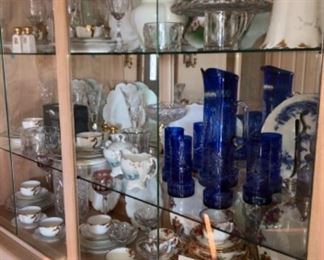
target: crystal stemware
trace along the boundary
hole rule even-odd
[[[108,210],[108,195],[112,192],[111,190],[115,185],[113,177],[111,175],[111,171],[107,169],[103,170],[99,170],[94,172],[92,176],[92,187],[95,191],[103,196],[103,214],[107,214]]]
[[[45,2],[41,0],[29,0],[29,7],[27,16],[29,20],[33,27],[33,31],[36,38],[36,40],[43,40],[47,39],[47,34],[48,34],[46,26],[47,12]]]
[[[116,47],[115,52],[120,52],[124,51],[123,42],[121,31],[121,20],[125,15],[125,14],[128,9],[130,4],[130,0],[107,0],[111,13],[111,14],[117,21],[117,32],[116,37],[117,43]]]

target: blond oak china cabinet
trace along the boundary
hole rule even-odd
[[[287,4],[280,0],[249,0],[237,5],[230,1],[202,1],[142,0],[119,1],[118,7],[112,5],[113,0],[0,0],[1,51],[0,174],[0,256],[35,259],[187,259],[276,259],[324,259],[324,250],[321,239],[324,229],[324,164],[324,91],[323,38],[317,25],[317,37],[309,31],[310,43],[293,45],[302,37],[293,37],[280,31],[283,41],[274,46],[277,34],[266,34],[270,23],[273,29],[277,25],[271,21],[271,13],[276,11],[275,18],[280,17],[278,6],[300,12],[299,4],[313,10],[315,2],[322,6],[322,0]],[[299,111],[292,111],[285,123],[283,147],[293,155],[288,173],[294,175],[302,170],[296,137],[299,131],[311,131],[314,136],[313,151],[306,161],[313,175],[304,218],[300,217],[294,198],[298,181],[284,175],[284,185],[281,192],[272,196],[272,203],[262,206],[244,202],[242,189],[245,178],[245,160],[235,159],[235,165],[239,170],[238,184],[230,190],[234,195],[233,203],[226,209],[207,209],[203,202],[203,186],[199,184],[197,171],[191,177],[195,182],[194,194],[183,198],[169,195],[167,182],[162,179],[167,142],[159,142],[167,135],[164,129],[169,122],[173,127],[181,126],[195,139],[192,127],[194,122],[203,121],[204,82],[200,69],[216,68],[239,75],[237,98],[247,104],[249,111],[261,111],[263,106],[264,77],[260,68],[267,64],[293,73],[292,92],[277,108],[295,104],[292,100],[307,100],[307,108],[315,112],[310,116]],[[132,110],[136,95],[130,92],[134,86],[145,93],[141,109],[146,115],[140,124],[150,133],[146,153],[137,153],[120,133],[126,133],[135,125]],[[212,34],[202,37],[204,9],[206,14],[205,24],[211,31],[217,17],[231,18],[225,30],[233,32],[239,24],[248,30],[240,33],[239,44],[220,47]],[[188,114],[178,120],[167,120],[161,106],[149,111],[147,107],[158,102],[173,103],[180,101]],[[14,34],[23,42],[29,35],[35,40],[36,52],[13,51]],[[158,47],[153,43],[166,41],[166,31],[180,35],[180,46]],[[237,132],[244,136],[246,127],[244,120],[235,118]],[[82,131],[100,135],[94,138],[99,145],[82,136]],[[120,152],[118,162],[107,159],[116,150]],[[262,132],[276,131],[272,124]],[[137,176],[128,168],[138,166]],[[120,9],[123,2],[130,2],[124,11]],[[196,10],[188,4],[200,2]],[[144,34],[138,31],[144,23]],[[292,21],[287,19],[287,27],[292,26]],[[144,182],[134,182],[142,177]],[[227,223],[219,223],[226,217]],[[220,4],[225,11],[219,11]],[[205,215],[200,212],[213,212]],[[288,120],[298,118],[292,123]]]

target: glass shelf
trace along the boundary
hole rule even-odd
[[[160,50],[152,51],[147,51],[139,49],[123,52],[115,52],[95,51],[97,50],[89,51],[77,51],[71,50],[71,55],[95,55],[102,56],[109,55],[107,56],[120,55],[149,55],[154,54],[161,55],[176,54],[174,55],[181,54],[215,54],[238,53],[260,53],[283,52],[281,53],[290,52],[312,52],[310,51],[322,52],[322,48],[318,47],[319,48],[282,48],[262,49],[258,48],[240,49],[226,49],[212,50],[196,49],[192,48],[184,49],[180,51],[173,50],[167,51],[158,51]],[[44,55],[56,55],[56,51],[48,52],[24,53],[13,53],[9,51],[4,50],[2,55],[21,56]]]
[[[2,142],[0,144],[0,149],[3,151],[13,154],[13,155],[23,159],[25,159],[36,164],[37,164],[38,167],[46,169],[50,169],[62,172],[61,167],[59,167],[53,166],[51,159],[51,157],[47,158],[37,158],[37,156],[33,155],[29,155],[23,152],[22,151],[20,148],[14,147],[9,148],[9,144],[4,144],[6,143]],[[49,161],[46,159],[50,159]]]
[[[216,229],[232,235],[253,244],[258,245],[297,259],[303,259],[306,255],[306,242],[303,248],[299,248],[300,244],[294,243],[307,240],[307,232],[298,230],[293,228],[289,229],[290,223],[285,223],[288,228],[274,229],[274,233],[266,236],[271,236],[271,241],[267,241],[260,231],[259,226],[263,216],[266,212],[279,204],[274,203],[263,208],[255,208],[243,202],[242,195],[240,188],[236,188],[236,197],[234,201],[233,206],[226,210],[218,210],[210,211],[219,214],[227,214],[231,217],[236,229],[229,231],[227,227],[216,225],[212,222],[212,227]],[[127,192],[121,188],[108,188],[112,193],[116,193],[122,196],[131,205],[135,202],[138,207],[145,204],[149,207],[155,207],[167,214],[170,222],[178,223],[187,234],[182,234],[188,236],[192,232],[192,227],[198,225],[204,225],[204,221],[199,214],[207,208],[203,204],[202,192],[203,188],[196,180],[196,186],[195,194],[188,198],[172,198],[167,193],[167,185],[161,181],[160,185],[161,187],[160,191],[161,197],[155,202],[144,199],[135,193]],[[104,187],[98,183],[91,181],[91,179],[78,176],[78,179],[82,180],[91,184],[95,184]],[[288,201],[288,194],[281,194],[281,201]],[[282,245],[278,244],[277,241],[282,241]],[[290,219],[292,225],[295,219]],[[291,237],[292,232],[294,239]]]
[[[198,232],[201,231],[200,224],[199,222],[187,219],[193,226],[197,226],[194,233],[193,231],[189,236],[184,236],[178,228],[177,225],[173,225],[170,218],[170,212],[161,208],[158,208],[159,215],[158,213],[155,220],[156,224],[156,227],[147,228],[139,224],[134,218],[130,217],[127,213],[127,205],[126,198],[122,195],[119,201],[114,209],[109,212],[109,216],[113,218],[113,222],[121,221],[130,223],[134,226],[139,228],[137,236],[135,240],[126,246],[135,252],[137,257],[136,259],[144,259],[141,256],[137,245],[142,241],[146,239],[149,231],[158,227],[161,228],[167,228],[169,232],[175,232],[179,239],[178,245],[175,250],[172,257],[166,259],[178,259],[178,256],[181,255],[198,259],[196,253],[191,251],[190,248],[196,241]],[[81,230],[85,229],[86,219],[85,221],[80,223],[81,249],[82,255],[82,259],[99,259],[97,257],[106,253],[94,250],[93,254],[89,253],[84,247],[86,243]],[[252,254],[253,250],[254,252],[256,247],[249,243],[239,239],[231,237],[231,241],[238,243],[249,251],[250,257],[244,259],[256,259],[257,256]],[[98,214],[95,210],[91,209],[87,217],[89,217]],[[208,250],[208,244],[207,246],[207,252]]]

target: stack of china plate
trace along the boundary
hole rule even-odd
[[[40,192],[33,196],[27,196],[23,195],[19,190],[15,194],[15,204],[17,209],[19,209],[28,206],[37,206],[41,207],[42,210],[48,209],[49,207],[53,206],[55,198],[53,193],[49,192],[46,188],[42,187],[40,190]],[[12,209],[13,207],[13,199],[11,202],[10,208]]]
[[[101,235],[97,235],[92,233],[88,230],[88,225],[86,224],[81,224],[79,228],[80,232],[80,236],[81,250],[88,253],[97,254],[103,254],[114,248],[118,247],[118,244],[111,239],[108,235],[108,233],[105,233]]]

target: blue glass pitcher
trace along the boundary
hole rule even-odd
[[[272,66],[267,65],[260,68],[263,72],[264,76],[263,99],[263,120],[265,120],[269,113],[277,106],[286,99],[292,95],[292,86],[294,73],[289,71],[285,70]]]
[[[237,184],[238,172],[234,167],[234,153],[239,147],[238,139],[236,136],[236,117],[238,105],[242,105],[244,112],[243,128],[244,136],[248,136],[247,130],[248,120],[248,107],[243,103],[237,101],[237,85],[239,77],[230,72],[214,68],[210,68],[206,70],[201,69],[204,83],[204,102],[203,131],[203,164],[198,176],[200,184],[206,187],[205,193],[212,194],[215,188],[215,192],[220,192],[227,193],[226,197],[232,197],[227,194],[229,189]],[[208,207],[219,208],[214,202],[203,201]],[[219,203],[223,205],[230,205],[230,203]],[[221,193],[216,196],[221,199]],[[215,196],[204,196],[211,198]]]

